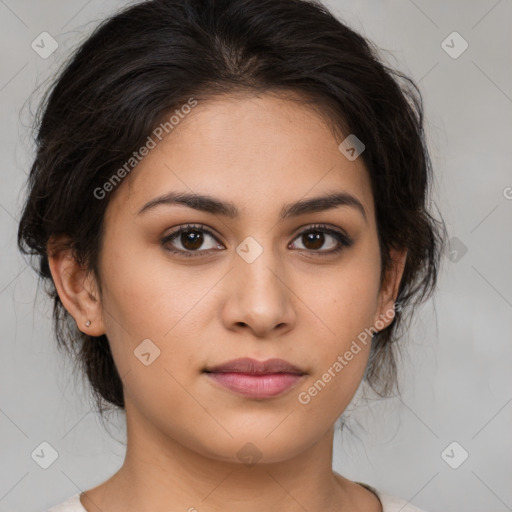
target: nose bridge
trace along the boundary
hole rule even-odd
[[[252,236],[248,236],[237,246],[236,251],[238,257],[236,261],[235,270],[238,278],[243,286],[255,286],[259,289],[262,288],[265,293],[270,294],[281,289],[282,283],[278,276],[279,274],[283,274],[283,269],[279,258],[279,254],[272,245],[272,236],[262,236],[257,239]]]
[[[290,323],[293,317],[289,294],[285,283],[284,266],[279,258],[279,252],[273,248],[271,236],[257,238],[249,236],[237,246],[233,272],[229,293],[231,305],[228,309],[230,311],[229,322],[238,324],[243,323],[262,334],[280,324]]]

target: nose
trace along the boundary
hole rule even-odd
[[[265,248],[257,258],[253,261],[237,254],[234,258],[234,268],[229,272],[224,281],[224,300],[221,313],[223,322],[228,330],[250,330],[256,337],[269,337],[285,333],[294,327],[296,320],[296,312],[294,304],[296,299],[283,264],[270,248]]]

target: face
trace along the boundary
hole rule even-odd
[[[370,180],[361,158],[350,161],[338,149],[339,142],[321,117],[300,104],[266,94],[259,97],[224,97],[198,104],[133,170],[119,187],[107,208],[100,264],[102,299],[86,308],[95,335],[106,333],[124,386],[127,415],[134,425],[148,425],[164,439],[172,440],[203,455],[225,461],[240,461],[239,450],[251,441],[266,462],[275,462],[289,458],[317,442],[331,427],[350,402],[363,376],[370,350],[370,337],[361,334],[377,324],[380,331],[392,321],[391,310],[402,270],[384,287],[380,289],[380,257]],[[268,380],[270,396],[250,395],[227,388],[203,370],[243,356],[261,361],[282,358],[302,371],[302,376],[288,379],[289,386],[279,393],[272,386],[287,379]],[[154,201],[168,194],[200,194],[230,205],[227,211],[199,209],[199,205]],[[289,206],[331,194],[346,194],[355,199],[312,209]]]

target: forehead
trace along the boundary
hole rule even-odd
[[[333,133],[323,116],[309,107],[284,96],[266,94],[259,96],[223,96],[198,103],[191,112],[181,118],[169,134],[152,149],[125,179],[112,202],[126,214],[127,208],[134,216],[146,202],[159,195],[173,191],[203,194],[225,199],[238,205],[241,216],[264,211],[278,213],[282,205],[304,198],[342,191],[357,197],[364,206],[369,218],[373,218],[373,201],[369,177],[361,157],[351,161],[337,148],[343,139]]]

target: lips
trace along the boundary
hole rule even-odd
[[[222,363],[215,366],[209,367],[204,370],[207,373],[243,373],[253,375],[275,374],[282,373],[297,375],[302,375],[306,373],[301,369],[285,360],[273,358],[262,362],[249,358],[241,358]]]
[[[263,400],[279,396],[294,387],[305,378],[306,373],[296,366],[282,359],[271,359],[262,362],[249,358],[241,358],[207,368],[203,371],[211,382],[246,398]]]

